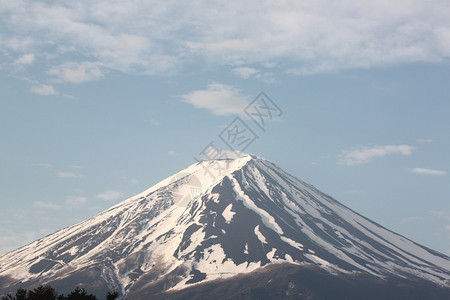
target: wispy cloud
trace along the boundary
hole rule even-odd
[[[419,216],[415,216],[417,217],[406,217],[401,219],[400,222],[402,223],[406,223],[413,222],[422,221],[423,219],[423,217]]]
[[[246,67],[240,67],[233,69],[233,73],[240,77],[244,79],[246,79],[250,78],[250,77],[260,73],[260,70],[254,68]]]
[[[239,67],[233,69],[233,73],[238,76],[244,79],[254,78],[259,79],[267,83],[273,83],[277,81],[274,79],[274,75],[273,73],[265,72],[261,71],[261,70],[249,67]]]
[[[99,63],[97,62],[85,62],[79,63],[73,62],[69,62],[51,68],[47,73],[54,76],[58,79],[64,82],[79,83],[98,80],[99,78],[103,77],[103,72]]]
[[[203,51],[212,54],[226,54],[232,52],[238,52],[249,51],[259,45],[256,41],[249,39],[244,38],[242,39],[223,39],[213,42],[199,43],[201,42],[186,42],[187,46],[192,50],[196,52],[200,52]]]
[[[98,194],[97,197],[98,198],[107,201],[113,201],[117,200],[123,196],[123,195],[121,192],[113,190],[108,190],[103,193]]]
[[[150,122],[151,124],[155,126],[159,126],[160,124],[160,122],[159,121],[155,119],[151,119]]]
[[[324,1],[279,2],[269,1],[229,2],[225,5],[213,4],[205,6],[175,1],[107,1],[55,2],[15,0],[2,2],[0,12],[1,26],[5,29],[2,36],[2,59],[37,64],[31,53],[46,53],[45,65],[51,64],[56,65],[49,74],[67,82],[79,83],[99,79],[105,75],[105,69],[131,73],[158,73],[179,68],[186,62],[199,58],[219,66],[225,63],[241,62],[262,65],[288,59],[294,63],[289,65],[291,73],[306,74],[356,68],[366,68],[416,62],[433,62],[446,61],[450,55],[450,20],[447,16],[447,0],[423,1],[419,0],[391,1],[365,1],[357,4],[347,1],[330,2]]]
[[[135,185],[135,184],[139,184],[139,180],[135,178],[130,178],[129,181],[129,183]]]
[[[39,201],[35,201],[33,204],[34,207],[42,209],[59,209],[60,207],[60,205],[50,202]]]
[[[416,139],[416,142],[419,143],[431,143],[434,141],[431,139]]]
[[[263,66],[267,68],[273,68],[278,64],[271,62],[265,62],[261,64],[263,65]]]
[[[46,168],[52,168],[53,166],[52,164],[46,163],[34,163],[31,165],[35,167]]]
[[[437,217],[441,219],[444,219],[450,221],[450,211],[439,211],[431,210],[430,213]]]
[[[37,85],[30,88],[31,92],[32,92],[39,95],[46,96],[59,94],[58,93],[52,85],[40,84],[41,85]]]
[[[430,210],[430,213],[435,216],[439,218],[439,219],[443,219],[449,221],[450,221],[450,210],[444,211],[446,210]]]
[[[351,166],[368,163],[374,159],[377,158],[393,154],[398,154],[407,156],[412,154],[414,147],[407,145],[385,145],[383,146],[363,147],[353,150],[347,151],[343,151],[343,154],[339,156],[339,163],[343,165]]]
[[[78,174],[71,172],[58,172],[58,177],[63,178],[71,179],[78,178],[85,178],[85,176],[80,174]]]
[[[35,58],[34,54],[24,54],[15,61],[14,64],[19,65],[32,65],[34,62]]]
[[[431,169],[421,168],[413,168],[409,170],[411,171],[411,172],[419,174],[432,175],[442,176],[447,175],[447,172],[440,170]]]
[[[247,97],[241,94],[240,90],[232,86],[218,83],[209,84],[206,90],[197,90],[181,96],[182,102],[191,104],[198,108],[206,109],[217,115],[230,115],[235,114],[239,115],[243,113],[244,108],[248,105]]]
[[[84,205],[89,200],[85,197],[83,196],[69,196],[65,201],[68,206],[72,208],[78,208]]]

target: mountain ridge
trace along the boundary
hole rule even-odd
[[[165,281],[161,291],[173,292],[220,279],[226,279],[241,274],[249,274],[265,266],[286,263],[302,266],[315,266],[337,276],[364,274],[383,279],[394,277],[415,281],[424,281],[450,288],[450,257],[420,245],[391,231],[355,212],[308,184],[287,173],[269,161],[250,155],[243,155],[235,159],[209,160],[196,163],[178,172],[143,192],[124,201],[87,220],[63,229],[0,257],[0,293],[19,284],[35,284],[39,282],[59,282],[64,283],[80,281],[84,284],[97,286],[97,290],[119,289],[125,296],[140,284],[147,287]]]

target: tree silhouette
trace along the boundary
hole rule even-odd
[[[29,291],[23,288],[19,288],[14,295],[9,294],[0,298],[3,300],[99,300],[96,296],[92,294],[88,294],[84,288],[77,287],[71,292],[66,296],[64,294],[58,295],[56,291],[53,287],[49,286],[43,286],[41,285],[36,288]],[[108,292],[106,296],[106,300],[114,300],[119,297],[119,293],[116,291],[112,292]]]
[[[27,296],[26,300],[56,300],[57,295],[55,289],[50,286],[43,286],[41,285],[36,288],[28,293],[28,298]]]
[[[17,300],[27,300],[27,292],[28,294],[27,290],[23,289],[24,288],[20,288],[16,291],[15,298]]]
[[[65,299],[70,300],[97,300],[99,299],[95,296],[91,294],[87,294],[86,290],[83,288],[76,287],[74,291],[67,295]]]
[[[118,298],[119,297],[119,293],[116,291],[112,292],[108,292],[106,298],[106,300],[114,300]]]

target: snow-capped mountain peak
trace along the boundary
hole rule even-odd
[[[388,230],[358,214],[306,183],[290,175],[266,160],[250,155],[242,155],[238,157],[198,162],[164,180],[147,190],[85,221],[59,231],[0,257],[0,288],[43,282],[64,283],[81,280],[88,285],[96,284],[104,289],[119,289],[125,295],[137,294],[154,287],[162,291],[175,291],[191,286],[254,271],[271,265],[287,263],[302,266],[315,266],[334,274],[364,274],[378,278],[396,277],[430,282],[450,287],[450,261],[449,257],[424,247]]]

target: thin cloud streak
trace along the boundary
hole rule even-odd
[[[253,78],[261,80],[267,83],[275,83],[276,81],[274,78],[275,74],[261,71],[261,70],[249,67],[240,67],[232,69],[232,73],[244,79],[248,79]]]
[[[42,85],[38,85],[31,88],[30,90],[34,93],[42,96],[57,95],[58,93],[54,88],[52,85],[40,84]]]
[[[66,203],[69,207],[74,208],[79,208],[85,204],[86,204],[88,200],[86,197],[80,196],[70,196],[66,199]]]
[[[34,207],[42,209],[51,209],[55,210],[60,208],[60,205],[54,203],[41,201],[35,201],[33,204]]]
[[[450,211],[438,211],[432,210],[429,212],[435,216],[440,219],[444,219],[448,221],[450,221]]]
[[[407,145],[383,145],[385,146],[361,147],[357,149],[349,151],[348,150],[344,151],[342,155],[340,155],[339,164],[349,166],[353,166],[368,163],[377,158],[393,154],[398,154],[402,155],[407,156],[411,155],[414,147]]]
[[[35,167],[46,168],[52,168],[53,166],[52,164],[46,163],[34,163],[31,165]]]
[[[402,223],[406,223],[413,222],[422,221],[423,219],[423,217],[419,216],[415,216],[417,217],[406,217],[401,219],[400,222]]]
[[[431,169],[421,168],[413,168],[409,170],[411,171],[411,172],[419,174],[431,175],[442,176],[447,175],[447,172],[440,170]]]
[[[61,178],[71,179],[80,178],[85,178],[85,176],[80,174],[78,174],[71,172],[58,172],[58,177]]]
[[[417,139],[416,142],[419,143],[431,143],[434,141],[431,139]]]
[[[103,193],[98,194],[97,197],[98,198],[107,201],[114,201],[120,199],[123,195],[121,192],[113,190],[108,190]]]

